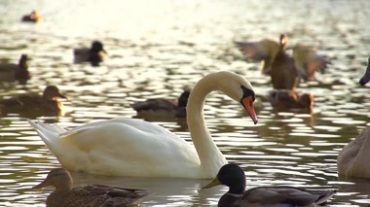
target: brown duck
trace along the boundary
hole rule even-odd
[[[101,185],[91,185],[73,188],[73,180],[69,172],[61,167],[50,171],[46,179],[32,189],[36,189],[51,186],[55,187],[55,191],[48,196],[46,202],[46,207],[116,207],[127,207],[136,206],[140,199],[148,194],[145,190],[123,188]]]
[[[22,54],[19,60],[18,64],[8,63],[1,63],[0,66],[0,81],[2,82],[6,82],[19,81],[20,83],[24,83],[31,78],[31,76],[28,70],[29,60],[28,56],[24,54]]]
[[[161,98],[155,99],[149,99],[145,101],[132,104],[132,108],[140,115],[147,116],[170,117],[176,117],[181,118],[186,117],[186,108],[190,92],[189,90],[185,90],[179,97],[177,101],[173,101]]]
[[[103,43],[100,41],[93,41],[91,45],[91,48],[77,48],[73,50],[74,58],[74,63],[90,62],[92,66],[99,66],[101,62],[105,61],[107,54],[107,52],[105,51]]]
[[[24,15],[21,19],[24,23],[25,22],[37,23],[42,21],[42,18],[40,14],[35,10],[34,10],[29,14]]]
[[[42,114],[61,115],[63,114],[63,104],[57,100],[58,97],[63,98],[67,98],[60,91],[58,87],[53,85],[50,85],[45,88],[42,95],[36,93],[26,94],[18,95],[20,96],[0,100],[0,106],[1,114],[4,114],[4,112],[18,112],[24,110],[28,110],[38,114]]]
[[[313,95],[309,93],[305,93],[301,95],[299,95],[297,91],[291,90],[286,90],[280,89],[282,90],[274,90],[270,91],[267,97],[267,98],[271,104],[273,106],[277,108],[290,109],[306,109],[310,111],[312,111],[312,110],[314,103],[314,99]]]
[[[236,44],[248,60],[257,61],[263,61],[262,74],[270,74],[274,90],[275,89],[293,89],[299,84],[298,78],[301,78],[306,81],[314,80],[315,71],[322,69],[325,69],[330,62],[327,57],[318,55],[315,50],[311,47],[300,44],[296,44],[293,50],[293,57],[286,53],[288,38],[286,34],[281,34],[278,42],[268,39],[264,39],[258,42],[237,42]]]

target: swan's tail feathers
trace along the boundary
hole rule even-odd
[[[29,120],[28,121],[32,127],[36,130],[39,135],[48,147],[53,151],[51,148],[53,148],[53,144],[59,136],[62,133],[67,131],[63,128],[55,124],[46,124],[39,121],[35,121]]]

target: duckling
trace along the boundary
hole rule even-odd
[[[6,63],[4,63],[0,64],[0,81],[3,82],[8,82],[17,80],[18,81],[23,84],[27,82],[31,77],[30,73],[28,70],[29,57],[25,54],[22,54],[19,60],[18,64]]]
[[[269,74],[271,65],[274,60],[276,55],[278,52],[280,48],[280,44],[277,42],[273,40],[269,39],[263,39],[257,42],[235,42],[236,46],[240,49],[246,58],[251,61],[263,61],[262,64],[262,74],[267,75]]]
[[[340,176],[349,177],[365,178],[369,179],[370,177],[370,136],[370,128],[368,125],[355,139],[351,141],[340,151],[337,159],[337,163],[338,173]]]
[[[42,21],[42,18],[40,14],[35,10],[33,10],[30,14],[24,15],[21,20],[24,22],[28,22],[37,23]]]
[[[325,56],[317,54],[315,49],[309,46],[304,45],[300,44],[296,44],[293,49],[293,55],[295,66],[297,70],[299,77],[303,79],[305,81],[310,81],[315,79],[315,72],[321,70],[324,74],[326,67],[327,69],[328,64],[331,64],[330,60]]]
[[[364,75],[363,75],[359,81],[360,85],[364,86],[365,84],[369,82],[370,78],[370,55],[368,59],[368,64]]]
[[[132,104],[131,107],[139,114],[145,116],[149,116],[170,117],[182,118],[186,117],[186,108],[190,92],[189,90],[185,90],[179,97],[177,101],[177,102],[172,101],[165,99],[160,98],[158,99],[149,99],[145,101]]]
[[[275,56],[275,58],[271,64],[270,71],[271,81],[274,89],[287,89],[291,90],[296,88],[298,86],[299,82],[298,75],[295,67],[293,58],[286,53],[285,50],[288,42],[288,38],[286,34],[281,34],[279,43],[280,47],[279,50]]]
[[[107,52],[104,49],[103,43],[100,41],[93,41],[91,45],[91,48],[78,48],[74,49],[73,54],[74,52],[74,62],[77,63],[86,62],[90,62],[92,66],[97,66],[106,59]]]
[[[275,107],[280,108],[302,109],[307,109],[311,112],[314,104],[314,99],[313,95],[309,93],[305,93],[301,95],[300,95],[294,90],[286,90],[282,89],[278,90],[271,90],[267,96],[268,101]]]
[[[57,97],[63,98],[67,99],[67,97],[62,94],[57,86],[51,85],[45,88],[42,95],[36,94],[25,94],[15,97],[7,99],[0,100],[0,107],[2,114],[9,112],[18,112],[24,110],[28,110],[34,113],[49,114],[54,114],[59,115],[63,114],[63,104],[57,100]]]
[[[131,189],[101,185],[91,185],[73,188],[73,180],[69,172],[65,169],[61,168],[57,168],[50,171],[46,179],[39,184],[33,187],[33,189],[37,189],[49,186],[55,187],[55,191],[48,196],[46,202],[46,207],[99,207],[103,206],[116,207],[125,207],[136,206],[140,199],[148,194],[145,190],[135,189]]]
[[[202,188],[205,189],[221,184],[229,187],[229,191],[220,198],[218,203],[218,207],[242,207],[246,206],[281,207],[308,207],[322,204],[329,200],[337,191],[312,190],[308,190],[301,188],[278,186],[272,186],[256,187],[245,191],[246,183],[244,171],[236,164],[225,164],[219,171],[215,179],[207,185]]]

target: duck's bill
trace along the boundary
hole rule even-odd
[[[253,120],[254,124],[257,124],[258,123],[258,119],[255,111],[253,105],[253,101],[251,96],[249,96],[244,98],[243,98],[241,102],[243,106],[248,113],[252,120]]]
[[[367,67],[366,71],[364,75],[360,80],[359,83],[363,86],[370,81],[370,63]]]
[[[207,189],[221,184],[218,178],[216,178],[213,180],[208,184],[201,188],[203,189]]]
[[[60,94],[59,92],[58,97],[63,98],[68,100],[68,97],[67,97],[61,93]]]

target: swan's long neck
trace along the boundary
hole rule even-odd
[[[205,101],[206,96],[211,92],[216,89],[217,83],[213,82],[215,81],[211,76],[207,76],[197,83],[190,94],[187,109],[187,121],[189,129],[193,142],[198,154],[201,164],[201,171],[207,175],[215,176],[220,168],[228,162],[226,160],[213,141],[211,136],[206,126],[205,120],[203,114],[203,109]]]

